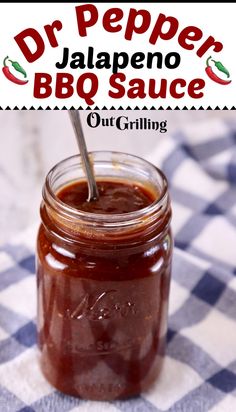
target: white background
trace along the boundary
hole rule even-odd
[[[88,46],[94,46],[95,52],[108,51],[126,51],[131,54],[137,51],[150,52],[161,51],[164,55],[171,51],[177,51],[182,55],[181,65],[176,70],[147,70],[126,70],[127,79],[141,77],[148,83],[149,78],[155,78],[158,85],[161,78],[171,79],[182,77],[189,81],[195,78],[202,78],[206,81],[205,92],[205,97],[201,99],[192,99],[187,97],[182,99],[152,99],[148,98],[131,100],[126,97],[119,100],[108,98],[108,92],[109,86],[108,82],[111,72],[107,70],[98,70],[100,86],[96,98],[95,104],[101,108],[105,105],[109,108],[113,105],[117,108],[121,105],[125,107],[129,105],[142,107],[161,106],[201,106],[235,106],[236,84],[236,68],[235,47],[236,29],[235,22],[236,4],[222,3],[168,3],[132,3],[126,4],[118,3],[96,4],[99,11],[99,22],[88,30],[88,37],[81,38],[78,33],[75,9],[76,4],[66,3],[53,4],[27,3],[14,4],[14,14],[12,4],[0,3],[0,36],[1,40],[0,59],[8,55],[22,65],[28,73],[29,83],[25,86],[19,86],[9,82],[1,72],[0,81],[0,103],[4,108],[8,105],[23,107],[54,106],[87,106],[83,99],[79,98],[77,94],[72,98],[61,101],[53,96],[45,100],[33,99],[34,72],[56,72],[55,63],[61,59],[63,47],[69,47],[71,52],[80,51],[86,53]],[[213,53],[212,56],[223,63],[231,73],[232,83],[227,86],[219,85],[210,80],[205,73],[205,62],[210,52],[200,58],[196,54],[197,48],[211,35],[218,41],[223,42],[224,48],[220,53]],[[29,27],[37,29],[44,39],[46,48],[42,57],[32,64],[28,63],[14,40],[14,36]],[[144,8],[150,11],[152,18],[150,29],[144,34],[134,34],[132,42],[124,40],[124,33],[130,7],[138,9]],[[160,12],[168,16],[175,16],[179,21],[179,28],[176,36],[168,41],[158,40],[156,45],[150,45],[148,41],[151,31]],[[111,7],[121,7],[124,11],[124,17],[122,21],[122,31],[115,33],[109,33],[104,30],[101,23],[104,12]],[[196,43],[194,50],[185,50],[179,46],[177,39],[179,32],[189,25],[198,26],[203,32],[203,38]],[[58,34],[59,47],[51,48],[46,38],[43,26],[58,19],[63,22],[63,28]],[[82,71],[69,69],[63,69],[76,77]]]

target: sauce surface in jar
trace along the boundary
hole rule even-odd
[[[137,184],[113,180],[96,181],[99,193],[99,199],[89,202],[87,201],[88,195],[88,189],[86,181],[77,182],[67,186],[60,190],[57,195],[60,200],[66,204],[76,209],[91,213],[108,214],[118,214],[136,211],[144,208],[154,202],[155,196],[143,186]]]
[[[149,388],[159,373],[164,352],[166,331],[172,245],[169,225],[170,217],[170,208],[168,203],[150,217],[148,212],[138,221],[127,227],[121,225],[108,228],[99,222],[91,220],[89,227],[82,221],[73,220],[73,231],[67,223],[68,217],[52,209],[46,199],[41,208],[42,224],[39,229],[37,250],[38,302],[38,332],[42,371],[53,386],[65,393],[93,400],[108,400],[129,397]],[[87,202],[88,191],[86,181],[76,181],[61,187],[55,193],[58,200],[74,210],[82,211],[91,216],[103,215],[107,222],[111,216],[126,215],[140,211],[153,205],[159,195],[141,184],[125,179],[101,178],[97,181],[100,196],[98,201]]]

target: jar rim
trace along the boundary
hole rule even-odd
[[[80,154],[73,155],[60,161],[51,168],[46,177],[43,192],[43,197],[44,201],[49,201],[50,206],[59,209],[61,214],[65,217],[75,218],[81,221],[101,224],[105,226],[112,226],[118,223],[121,224],[127,222],[130,224],[134,223],[146,215],[151,215],[155,212],[162,209],[162,205],[165,203],[168,196],[168,183],[164,174],[160,169],[150,162],[143,158],[132,154],[116,151],[111,151],[93,151],[89,152],[89,156],[103,155],[122,156],[135,160],[140,161],[152,168],[158,174],[161,179],[162,186],[158,197],[149,205],[141,209],[132,212],[108,214],[104,213],[96,213],[79,210],[63,202],[52,189],[52,180],[55,174],[61,166],[66,165],[69,161],[77,160],[78,166],[82,166],[81,158]]]

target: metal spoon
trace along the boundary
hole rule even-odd
[[[88,188],[88,192],[89,192],[87,201],[91,201],[95,200],[99,198],[99,194],[93,171],[89,157],[83,132],[79,111],[75,110],[69,110],[69,114],[74,130],[76,138],[79,148],[85,172],[87,178]]]

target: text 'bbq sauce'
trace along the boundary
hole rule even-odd
[[[170,204],[165,177],[158,169],[141,159],[129,155],[105,152],[94,152],[93,157],[95,171],[99,192],[99,200],[87,202],[88,192],[79,156],[75,156],[60,163],[48,174],[44,188],[41,209],[42,224],[39,229],[37,247],[38,313],[38,338],[41,355],[41,366],[44,374],[51,384],[64,393],[94,400],[108,400],[129,397],[149,388],[158,376],[163,358],[167,325],[167,316],[172,248],[172,242],[170,228]]]

